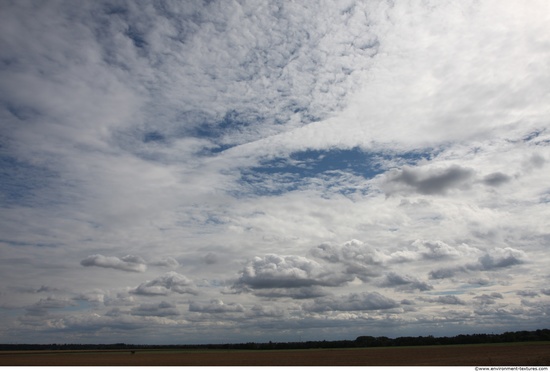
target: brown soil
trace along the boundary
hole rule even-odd
[[[518,344],[411,347],[344,349],[277,350],[271,351],[224,351],[136,350],[134,354],[129,351],[68,351],[0,352],[0,365],[7,366],[423,366],[487,366],[491,365],[512,366],[550,365],[550,343],[523,344]]]

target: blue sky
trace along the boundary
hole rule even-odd
[[[550,5],[543,1],[440,1],[417,3],[348,0],[339,2],[229,1],[53,2],[1,1],[0,22],[0,342],[89,343],[172,343],[251,342],[346,339],[362,336],[444,335],[549,328],[550,289],[548,272],[550,121],[549,29]]]

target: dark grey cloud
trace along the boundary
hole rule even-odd
[[[251,289],[299,288],[303,287],[326,286],[332,287],[341,285],[347,281],[354,280],[351,276],[332,272],[325,267],[316,262],[301,256],[282,256],[274,254],[269,254],[263,257],[257,257],[250,261],[242,271],[240,277],[236,283],[235,287],[243,287]]]
[[[488,305],[495,304],[497,299],[503,299],[503,298],[502,294],[495,292],[490,294],[485,294],[479,295],[474,297],[474,300],[480,304],[484,305]]]
[[[489,186],[497,187],[502,185],[512,180],[512,177],[500,172],[496,172],[485,176],[482,181],[485,184]]]
[[[287,297],[295,299],[308,299],[321,297],[326,296],[329,292],[319,286],[314,286],[310,287],[290,288],[280,288],[258,289],[254,290],[254,295],[259,297],[272,298],[278,298]]]
[[[407,167],[389,172],[383,184],[383,188],[387,195],[391,195],[404,192],[413,192],[426,195],[444,194],[453,189],[468,187],[473,179],[475,174],[474,170],[456,165],[452,165],[446,168],[432,169],[427,170],[419,168]]]
[[[144,272],[147,268],[145,261],[139,256],[127,255],[121,258],[96,254],[97,255],[92,255],[81,261],[81,265],[86,267],[95,266],[105,268],[110,268],[124,271],[137,272]]]
[[[245,308],[241,305],[236,303],[225,303],[221,300],[215,299],[206,304],[202,304],[197,302],[191,302],[189,305],[189,311],[195,312],[208,313],[225,313],[244,312]]]
[[[527,258],[527,257],[524,251],[508,247],[506,248],[495,248],[491,250],[479,259],[479,263],[482,270],[492,270],[518,265],[525,263]]]
[[[41,299],[37,302],[30,306],[25,308],[27,315],[34,316],[42,316],[48,314],[48,310],[55,309],[61,309],[74,306],[77,304],[75,302],[69,299],[49,297],[45,299]]]
[[[541,289],[541,292],[542,294],[550,296],[550,289]]]
[[[429,274],[430,279],[443,279],[450,278],[454,276],[458,273],[466,271],[466,268],[461,266],[454,266],[456,267],[451,267],[441,268],[434,270],[430,271]]]
[[[520,290],[515,293],[518,295],[524,297],[538,297],[539,295],[540,294],[536,291],[530,290]]]
[[[280,318],[288,314],[285,310],[271,306],[268,306],[260,304],[256,304],[250,308],[246,313],[249,314],[255,318],[257,317]]]
[[[459,273],[481,271],[491,271],[523,264],[527,262],[527,256],[524,251],[508,247],[504,248],[493,248],[486,252],[475,262],[448,267],[440,268],[429,272],[430,279],[444,279],[453,277]],[[484,284],[480,282],[479,284]]]
[[[169,272],[159,277],[141,284],[135,289],[131,291],[131,293],[140,295],[151,296],[165,296],[171,293],[186,294],[191,294],[195,295],[199,293],[192,281],[183,275],[173,272]]]
[[[530,158],[527,165],[528,170],[533,168],[537,169],[541,169],[544,165],[546,163],[546,159],[542,156],[539,154],[533,154]]]
[[[421,298],[422,301],[433,303],[437,303],[449,305],[465,305],[466,303],[465,301],[454,295],[445,295],[443,296],[439,296],[435,298]]]
[[[339,311],[360,311],[383,310],[391,309],[399,307],[399,303],[392,299],[384,296],[377,292],[366,292],[362,293],[357,293],[335,297],[328,297],[316,299],[311,303],[303,306],[304,310],[312,312]]]
[[[168,317],[177,316],[181,314],[176,305],[163,301],[161,303],[155,304],[142,304],[138,306],[131,309],[130,313],[131,315],[140,316]]]
[[[412,291],[414,290],[425,291],[433,289],[433,286],[414,277],[407,275],[401,275],[394,272],[391,272],[386,275],[384,279],[381,283],[381,285],[387,287],[391,287],[401,291]]]

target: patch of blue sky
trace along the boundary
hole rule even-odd
[[[253,111],[248,111],[238,112],[235,110],[228,110],[221,119],[210,122],[204,122],[194,128],[193,133],[196,136],[201,138],[220,139],[227,134],[231,132],[237,132],[245,130],[256,123],[262,123],[265,119],[260,113]]]
[[[144,143],[157,142],[161,142],[159,143],[165,142],[166,139],[164,135],[158,131],[154,130],[153,131],[149,131],[143,134],[143,141]]]
[[[126,32],[126,36],[131,39],[131,40],[133,44],[136,48],[143,48],[148,45],[147,44],[147,43],[141,32],[134,26],[130,25],[127,30]]]
[[[423,159],[430,158],[434,155],[431,151],[418,151],[395,154],[386,152],[366,152],[359,148],[350,149],[310,150],[296,152],[285,158],[281,157],[262,161],[259,165],[241,171],[241,185],[245,186],[251,192],[262,195],[278,195],[303,188],[320,186],[342,194],[354,193],[363,189],[365,186],[363,181],[371,179],[397,165],[414,164]]]

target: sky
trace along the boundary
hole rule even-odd
[[[101,343],[176,344],[354,339],[359,336],[441,336],[550,328],[550,121],[550,3],[543,0],[388,1],[384,0],[300,1],[0,1],[0,343]]]

